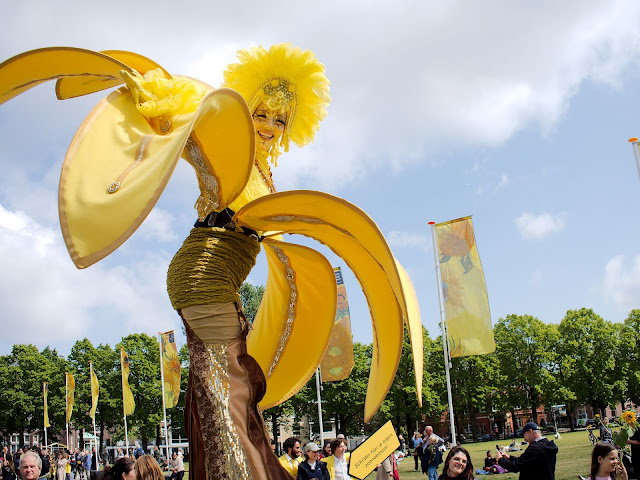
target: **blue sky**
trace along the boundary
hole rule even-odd
[[[438,307],[429,222],[473,215],[477,242],[486,277],[493,322],[510,313],[531,314],[548,323],[559,323],[568,309],[589,307],[608,320],[621,322],[632,308],[640,307],[640,228],[637,218],[640,183],[627,137],[640,136],[640,30],[640,5],[632,1],[463,2],[459,1],[406,2],[339,2],[275,4],[244,2],[243,7],[192,2],[138,2],[139,12],[119,0],[89,12],[86,2],[67,1],[63,11],[46,1],[8,3],[0,20],[0,60],[37,47],[56,46],[131,50],[150,57],[175,74],[185,74],[218,86],[222,71],[240,48],[285,41],[313,50],[326,66],[334,100],[314,144],[283,156],[273,176],[279,191],[306,187],[326,191],[357,204],[374,219],[414,281],[425,326],[434,337],[438,334]],[[136,332],[154,333],[180,327],[166,295],[166,267],[195,219],[196,180],[186,161],[178,167],[155,210],[129,241],[104,261],[85,270],[76,270],[65,250],[57,219],[57,185],[65,151],[78,125],[102,95],[58,102],[51,84],[38,87],[0,107],[0,270],[0,302],[3,307],[0,355],[8,352],[14,343],[31,342],[67,353],[75,340],[87,336],[93,343],[116,343],[121,336]],[[352,273],[344,271],[356,341],[372,341],[367,304]],[[266,279],[266,262],[262,258],[248,280],[260,284]],[[327,252],[333,265],[345,265]]]

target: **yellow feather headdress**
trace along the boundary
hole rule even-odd
[[[224,73],[224,87],[229,87],[239,92],[247,102],[249,110],[253,113],[260,103],[273,99],[280,105],[285,105],[289,112],[286,128],[280,142],[285,151],[289,151],[289,140],[300,147],[312,142],[319,128],[319,124],[327,115],[326,107],[330,104],[329,87],[330,83],[324,74],[325,68],[310,50],[303,50],[288,43],[272,45],[268,50],[261,46],[238,51],[237,56],[240,62],[229,65]],[[278,152],[272,152],[272,156],[277,158]]]

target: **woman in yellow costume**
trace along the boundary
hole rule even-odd
[[[268,49],[258,47],[238,52],[238,62],[227,67],[223,89],[214,89],[196,80],[173,76],[153,61],[126,50],[97,52],[82,49],[55,47],[26,52],[0,64],[0,104],[47,80],[56,80],[56,95],[61,100],[121,86],[99,102],[77,131],[63,163],[59,192],[60,221],[65,243],[76,266],[83,269],[108,255],[126,240],[144,220],[159,198],[181,156],[195,168],[201,193],[195,205],[199,219],[169,266],[167,281],[170,300],[185,322],[191,361],[185,413],[190,444],[190,479],[290,479],[272,452],[259,408],[273,407],[294,395],[310,378],[326,352],[336,310],[336,283],[330,263],[315,250],[281,241],[283,233],[299,233],[319,240],[344,259],[359,279],[371,311],[374,334],[372,365],[365,406],[365,421],[370,419],[380,406],[395,376],[401,351],[404,319],[412,342],[418,402],[421,398],[422,358],[422,331],[415,293],[407,275],[394,258],[377,226],[365,213],[343,200],[320,192],[306,191],[275,192],[268,159],[275,163],[292,141],[300,147],[312,141],[329,103],[329,85],[323,67],[311,52],[280,43]],[[239,302],[238,289],[253,266],[262,245],[267,256],[269,271],[264,296],[250,332]],[[304,340],[311,324],[317,339],[313,345]]]

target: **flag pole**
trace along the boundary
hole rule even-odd
[[[124,414],[124,418],[125,436],[126,454],[127,457],[129,453],[128,433],[127,428],[127,416],[128,415]]]
[[[43,415],[44,430],[45,444],[45,448],[47,448],[47,443],[48,445],[47,438],[47,428],[45,420]],[[43,382],[43,395],[45,395],[45,399],[46,399],[46,395],[47,383],[45,382]]]
[[[442,334],[444,360],[449,408],[450,427],[452,440],[451,441],[452,446],[457,445],[452,397],[450,377],[450,359],[448,345],[448,337],[446,327],[446,317],[443,305],[443,292],[440,271],[440,265],[437,250],[437,240],[435,230],[435,221],[428,224],[431,225],[432,239],[438,295]]]
[[[639,176],[640,176],[640,153],[638,149],[639,149],[639,142],[638,138],[634,137],[633,137],[628,140],[631,144],[634,155]]]
[[[318,408],[319,422],[319,431],[320,445],[323,445],[324,441],[323,434],[323,421],[321,401],[321,387],[320,370],[319,366],[316,371],[316,377],[317,399]]]
[[[163,358],[162,353],[162,345],[163,341],[162,337],[162,333],[159,332],[160,340],[159,346],[160,352],[161,381],[162,393],[163,410],[164,418],[164,432],[166,447],[166,456],[168,462],[170,457],[167,425],[166,406],[165,394],[164,383]]]
[[[70,450],[69,439],[69,431],[68,418],[67,420],[68,414],[68,375],[65,371],[65,403],[66,409],[65,407],[66,433],[66,438],[67,448],[69,448]]]
[[[99,461],[99,449],[97,433],[96,428],[95,415],[95,411],[92,419],[93,425],[94,439],[96,451],[96,460]],[[90,361],[90,380],[92,386],[93,384],[93,376],[92,361]],[[92,393],[93,395],[93,390]]]

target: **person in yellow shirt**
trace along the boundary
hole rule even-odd
[[[331,480],[349,480],[353,478],[348,475],[348,467],[350,459],[350,453],[346,453],[347,447],[345,438],[339,438],[331,441],[331,450],[333,454],[326,458],[321,459],[321,461],[327,463],[328,468]]]
[[[279,459],[281,464],[293,477],[297,477],[298,467],[299,463],[302,461],[301,452],[301,443],[299,439],[295,437],[289,437],[283,444],[283,449],[285,452]]]

